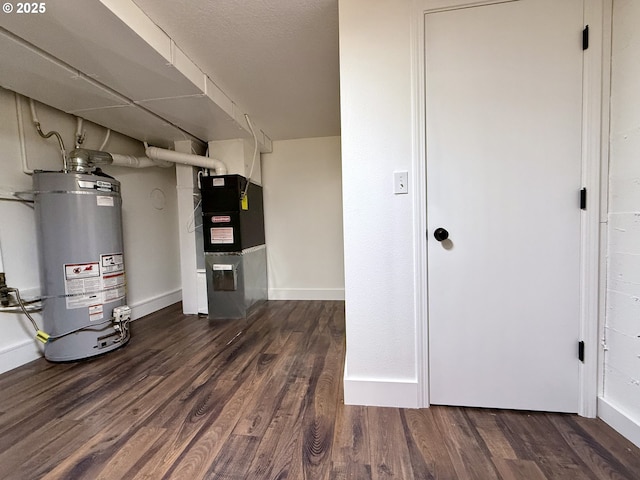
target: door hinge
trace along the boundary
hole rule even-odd
[[[587,206],[587,190],[586,188],[582,188],[580,192],[580,209],[585,210],[586,210]]]
[[[589,48],[589,25],[586,25],[582,33],[582,49],[585,50]]]
[[[584,363],[585,344],[584,341],[580,341],[578,344],[578,357],[580,361]]]

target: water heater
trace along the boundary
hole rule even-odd
[[[52,361],[69,361],[93,356],[118,348],[129,340],[128,322],[130,313],[125,301],[125,270],[123,246],[120,182],[110,177],[91,173],[37,172],[33,176],[35,209],[43,301],[43,330],[50,335],[44,351],[45,357]]]

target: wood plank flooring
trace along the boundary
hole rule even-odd
[[[240,321],[216,321],[182,315],[179,303],[133,323],[130,345],[92,360],[56,365],[41,359],[0,376],[0,479],[224,479],[335,480],[430,479],[525,480],[640,479],[640,451],[601,421],[569,415],[440,407],[418,410],[345,406],[341,397],[344,353],[344,302],[272,301],[259,308],[250,318]]]

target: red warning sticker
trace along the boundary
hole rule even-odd
[[[65,277],[67,280],[94,277],[99,277],[100,275],[99,262],[94,263],[76,264],[65,264]]]
[[[90,262],[92,263],[74,264],[65,264],[64,267],[65,280],[66,308],[71,309],[88,307],[100,303],[102,299],[101,291],[102,287],[102,283],[100,275],[100,267],[98,262]]]

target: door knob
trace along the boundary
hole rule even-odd
[[[437,241],[441,242],[447,240],[449,236],[449,232],[446,229],[442,228],[436,228],[434,232],[434,236]]]

